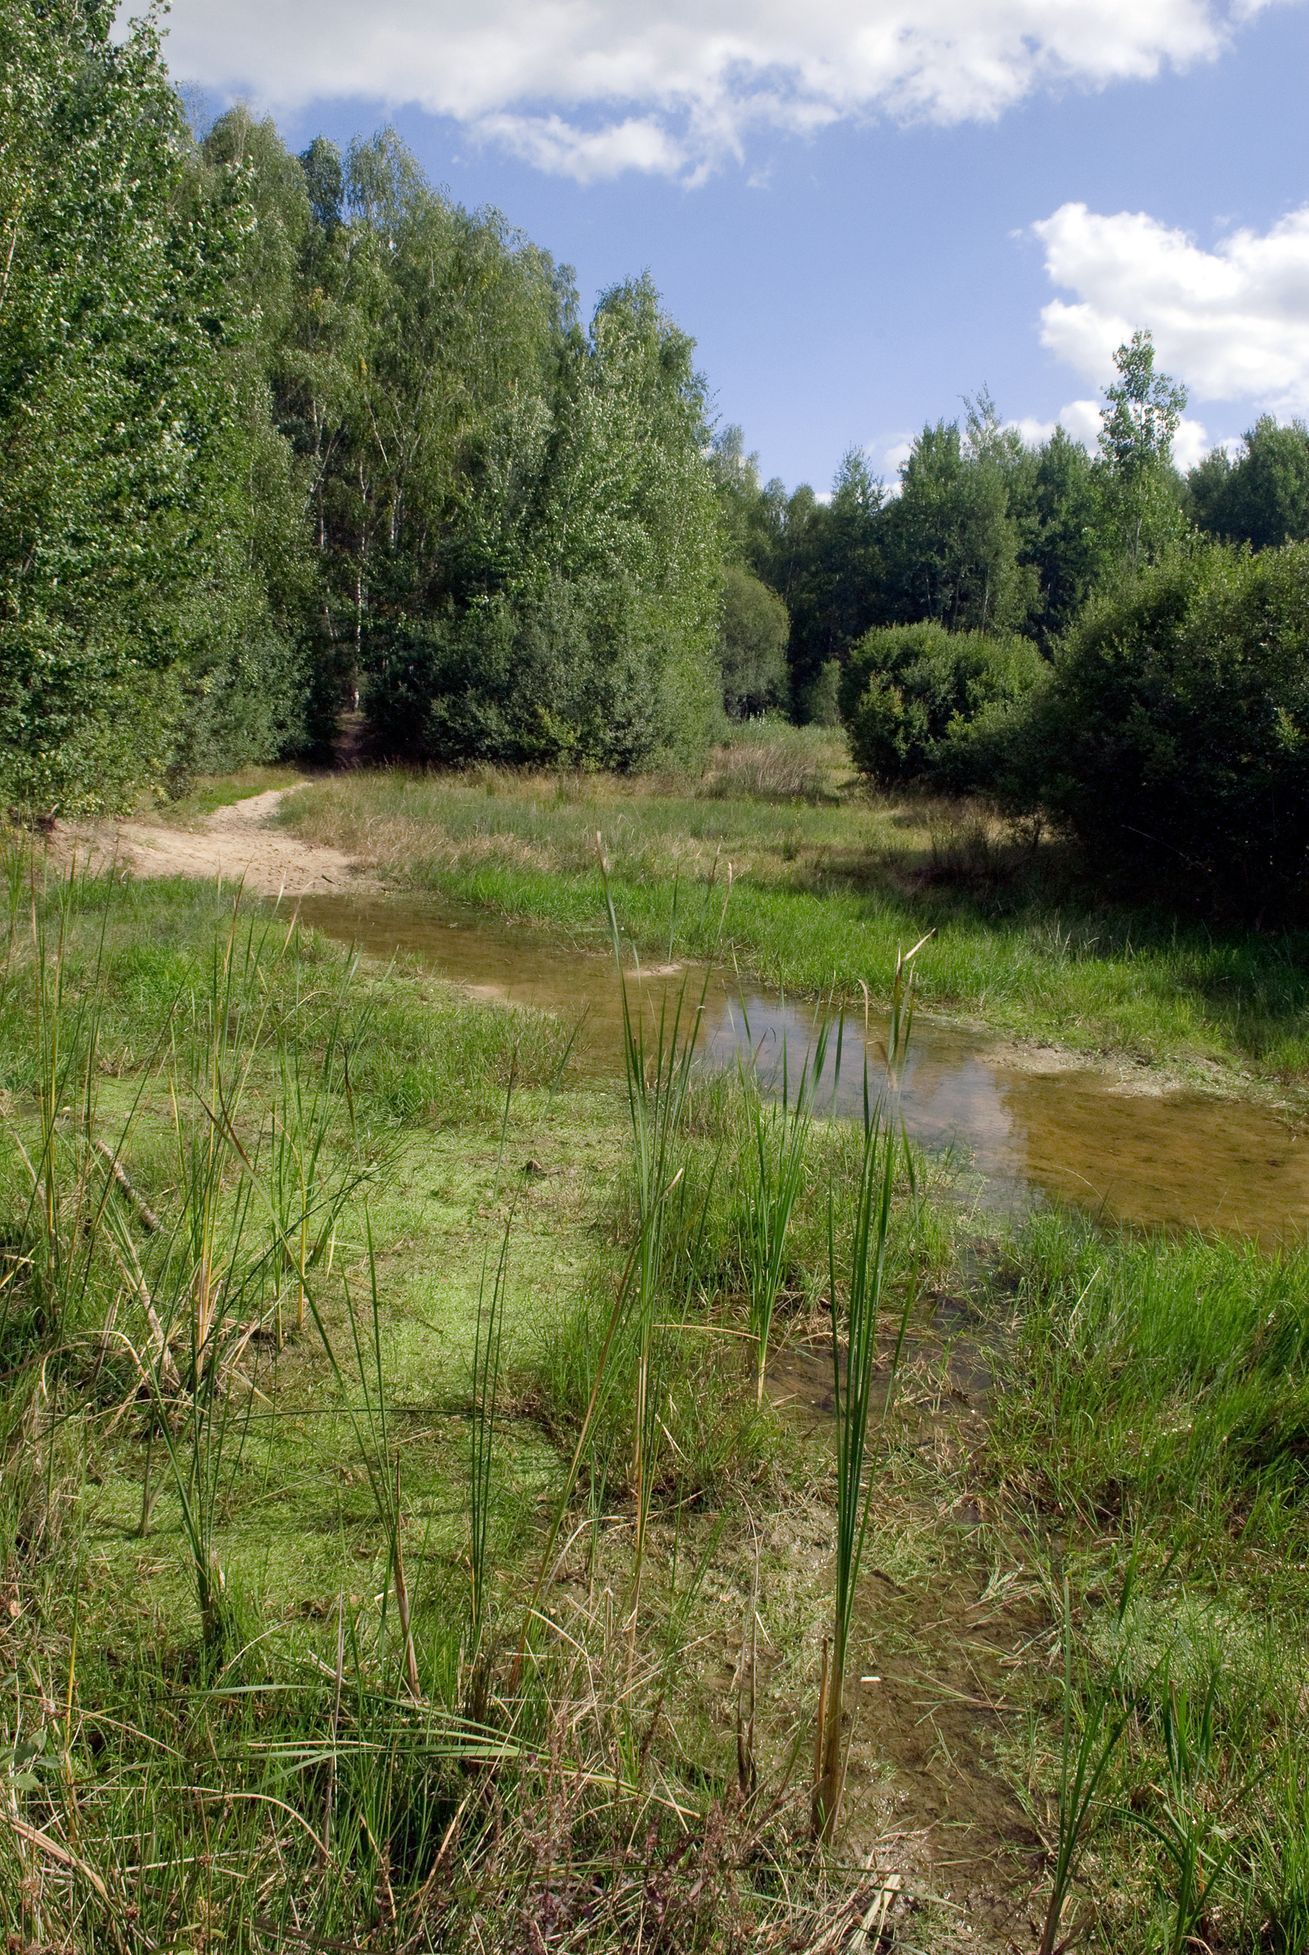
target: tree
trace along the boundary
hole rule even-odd
[[[879,530],[884,488],[872,474],[862,450],[852,448],[841,458],[829,503],[820,505],[808,490],[798,491],[786,509],[788,569],[784,591],[792,619],[789,656],[793,708],[800,719],[812,718],[812,692],[824,666],[831,661],[843,662],[848,650],[876,617],[882,570]]]
[[[1273,548],[1285,542],[1309,539],[1309,429],[1300,420],[1280,426],[1272,416],[1263,416],[1245,435],[1243,452],[1234,459],[1221,449],[1214,451],[1187,476],[1196,521],[1204,531],[1223,540],[1248,542],[1255,549]]]
[[[966,447],[957,424],[942,422],[924,427],[901,471],[901,494],[888,508],[883,532],[886,569],[884,616],[896,622],[934,621],[951,630],[1017,630],[1025,624],[1035,597],[1035,575],[1020,562],[1021,533],[1010,507],[1009,471],[1016,459],[1013,449],[993,443],[994,411],[984,402],[983,416]]]
[[[747,453],[741,427],[730,424],[715,433],[707,459],[719,503],[725,559],[740,565],[766,581],[773,538],[772,516],[758,474],[758,455]]]
[[[112,9],[83,0],[16,0],[0,14],[0,413],[6,461],[0,481],[0,801],[47,815],[113,806],[215,748],[205,731],[223,733],[222,753],[267,753],[291,734],[299,682],[295,656],[270,608],[245,502],[262,458],[277,473],[276,444],[241,360],[240,276],[255,222],[240,172],[205,174],[168,81],[152,21],[135,24],[120,41],[111,36]]]
[[[787,682],[786,649],[791,620],[781,599],[748,570],[730,563],[725,570],[719,645],[724,707],[730,718],[739,719],[762,712],[784,700]]]
[[[718,692],[715,652],[722,576],[722,537],[713,477],[708,465],[705,388],[693,364],[694,344],[665,314],[652,281],[647,276],[608,291],[596,308],[588,337],[573,336],[564,362],[543,484],[540,519],[531,541],[529,563],[587,591],[597,663],[590,747],[611,766],[634,767],[662,754],[691,756],[705,743]]]
[[[378,724],[391,749],[438,759],[558,760],[631,769],[662,756],[690,756],[704,745],[721,696],[716,657],[722,564],[719,508],[708,463],[703,384],[694,369],[692,344],[667,318],[648,279],[616,288],[602,299],[586,335],[560,311],[558,282],[516,285],[526,269],[491,259],[473,286],[457,285],[470,319],[451,321],[430,380],[419,334],[408,335],[416,377],[398,390],[402,401],[418,386],[438,432],[448,415],[461,438],[446,448],[435,442],[399,522],[394,576],[372,635],[370,695]],[[497,292],[496,311],[478,319],[476,294]],[[528,288],[555,310],[523,309]],[[404,454],[405,433],[396,428],[387,452]]]
[[[1178,479],[1172,466],[1172,440],[1186,406],[1186,390],[1165,374],[1155,371],[1155,351],[1151,334],[1140,329],[1114,353],[1118,380],[1106,389],[1099,444],[1108,479],[1107,514],[1118,551],[1132,569],[1153,560],[1185,533],[1185,520],[1181,509]]]
[[[1103,469],[1097,469],[1084,447],[1058,426],[1036,454],[1031,489],[1032,520],[1023,551],[1024,560],[1035,570],[1040,588],[1034,628],[1047,649],[1070,624],[1106,572],[1112,557],[1106,539]]]

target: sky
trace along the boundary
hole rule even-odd
[[[863,448],[876,472],[891,478],[924,421],[960,416],[964,399],[988,388],[1001,414],[1036,440],[1058,420],[1092,444],[1115,349],[1137,326],[1153,331],[1160,365],[1189,389],[1175,454],[1182,466],[1243,433],[1260,413],[1309,416],[1309,0],[663,0],[173,0],[166,45],[172,73],[203,117],[237,98],[273,117],[295,150],[321,132],[341,143],[391,122],[434,182],[467,206],[491,205],[575,271],[585,307],[617,280],[649,270],[676,322],[694,337],[719,421],[739,424],[764,476],[827,489],[846,449]]]

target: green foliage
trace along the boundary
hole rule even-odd
[[[564,764],[626,771],[678,751],[679,722],[693,747],[697,722],[675,690],[677,674],[667,671],[658,620],[606,583],[551,580],[536,588],[488,596],[460,611],[450,608],[428,625],[399,629],[374,656],[373,724],[380,738],[392,751],[457,764],[480,759],[515,765]]]
[[[1263,416],[1244,437],[1244,451],[1234,459],[1223,449],[1215,449],[1186,478],[1196,522],[1206,533],[1226,541],[1245,542],[1259,550],[1288,542],[1309,540],[1309,429],[1299,420],[1282,427],[1270,416]]]
[[[644,725],[618,735],[632,763],[661,754],[689,759],[704,748],[719,689],[714,656],[722,574],[722,542],[712,474],[706,462],[705,388],[692,363],[693,343],[670,322],[648,277],[610,290],[599,302],[587,338],[571,337],[555,406],[546,484],[537,523],[527,544],[528,561],[595,594],[588,604],[595,638],[612,637],[612,655],[595,643],[600,661],[616,660],[620,694],[642,693],[649,706]]]
[[[1180,481],[1172,466],[1172,440],[1186,406],[1186,391],[1165,374],[1155,372],[1153,340],[1149,332],[1137,331],[1114,355],[1119,379],[1107,388],[1101,415],[1100,449],[1107,476],[1106,512],[1108,529],[1119,559],[1135,569],[1165,552],[1185,534]]]
[[[998,427],[992,405],[985,396],[971,413],[966,441],[955,423],[925,426],[903,468],[901,494],[888,509],[884,529],[886,585],[882,615],[887,621],[909,623],[925,619],[956,631],[1011,631],[1023,629],[1036,597],[1034,572],[1020,562],[1022,534],[1011,505],[1011,481],[1022,460],[1021,445]]]
[[[731,564],[725,571],[719,644],[724,706],[731,719],[747,718],[779,703],[786,689],[786,650],[790,621],[784,603],[763,582],[739,565]]]
[[[239,171],[205,172],[196,157],[148,20],[114,42],[108,10],[67,1],[53,7],[22,0],[0,22],[0,250],[7,269],[0,295],[0,421],[7,453],[0,509],[0,800],[37,815],[111,806],[193,758],[212,762],[270,752],[292,730],[300,675],[283,608],[270,599],[260,560],[285,559],[295,511],[269,501],[288,523],[274,546],[250,490],[284,469],[262,384],[240,352],[239,272],[252,222]]]
[[[1042,645],[1049,646],[1068,626],[1109,569],[1112,557],[1105,517],[1106,482],[1103,466],[1097,466],[1081,445],[1058,426],[1036,455],[1030,483],[1030,510],[1022,559],[1036,571],[1040,592],[1039,605],[1034,622]]]
[[[834,658],[825,661],[803,699],[801,709],[802,721],[806,724],[826,729],[841,727],[840,690],[842,671],[840,662]]]
[[[828,504],[819,504],[808,491],[798,492],[786,510],[786,527],[794,533],[787,546],[791,556],[786,583],[780,586],[793,615],[790,656],[793,701],[799,717],[808,717],[811,691],[827,661],[844,659],[850,647],[881,615],[879,593],[883,570],[881,540],[883,485],[872,476],[862,452],[853,448],[842,459]]]
[[[1045,756],[1040,801],[1083,844],[1089,860],[1105,878],[1130,886],[1165,885],[1173,897],[1206,909],[1291,910],[1301,905],[1309,850],[1309,547],[1301,543],[1252,557],[1218,546],[1172,557],[1090,606],[1061,651],[1050,692],[1035,705],[1034,743]]]
[[[859,642],[841,678],[841,706],[855,762],[862,772],[883,785],[920,781],[943,787],[971,785],[964,729],[984,710],[1019,700],[1039,685],[1046,668],[1030,641],[975,632],[949,632],[934,622],[872,630]]]

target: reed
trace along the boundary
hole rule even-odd
[[[1062,1720],[1056,1799],[1056,1823],[1049,1892],[1037,1955],[1054,1955],[1067,1946],[1065,1918],[1076,1875],[1097,1824],[1101,1791],[1131,1717],[1131,1699],[1122,1692],[1116,1671],[1082,1690],[1076,1673],[1071,1598],[1065,1581],[1062,1612]],[[1129,1568],[1119,1599],[1119,1623],[1126,1613],[1134,1574]]]
[[[747,1287],[749,1332],[754,1341],[756,1403],[762,1407],[773,1317],[786,1280],[790,1229],[804,1183],[817,1091],[826,1069],[830,1038],[830,1019],[824,1016],[815,1025],[813,1037],[797,1065],[784,1045],[780,1061],[780,1101],[772,1103],[743,1082],[752,1145],[742,1176],[740,1255]],[[839,1034],[836,1064],[839,1072]]]
[[[834,1415],[836,1431],[836,1538],[831,1625],[825,1647],[815,1731],[812,1825],[817,1840],[831,1842],[840,1814],[846,1758],[844,1691],[850,1639],[872,1499],[867,1452],[897,1166],[908,1154],[896,1102],[911,1031],[914,1005],[913,962],[925,939],[897,958],[886,1051],[886,1077],[879,1090],[865,1065],[861,1151],[854,1207],[841,1253],[835,1207],[828,1205],[828,1258]]]
[[[638,1609],[650,1509],[666,1427],[662,1401],[668,1339],[676,1334],[694,1292],[695,1250],[688,1242],[705,1216],[691,1213],[682,1136],[711,969],[706,964],[697,982],[684,982],[674,991],[661,990],[652,1023],[634,998],[624,959],[622,938],[611,898],[607,900],[610,935],[621,994],[624,1072],[632,1149],[631,1171],[637,1230],[632,1275],[618,1331],[633,1354],[634,1383],[632,1481],[635,1514],[632,1621]]]

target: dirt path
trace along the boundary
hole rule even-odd
[[[306,782],[289,788],[269,790],[216,810],[194,829],[130,819],[111,826],[69,827],[63,838],[70,853],[100,869],[115,860],[136,875],[148,877],[178,875],[238,882],[258,894],[293,897],[350,890],[376,891],[382,886],[337,849],[313,844],[270,824],[281,802]]]

